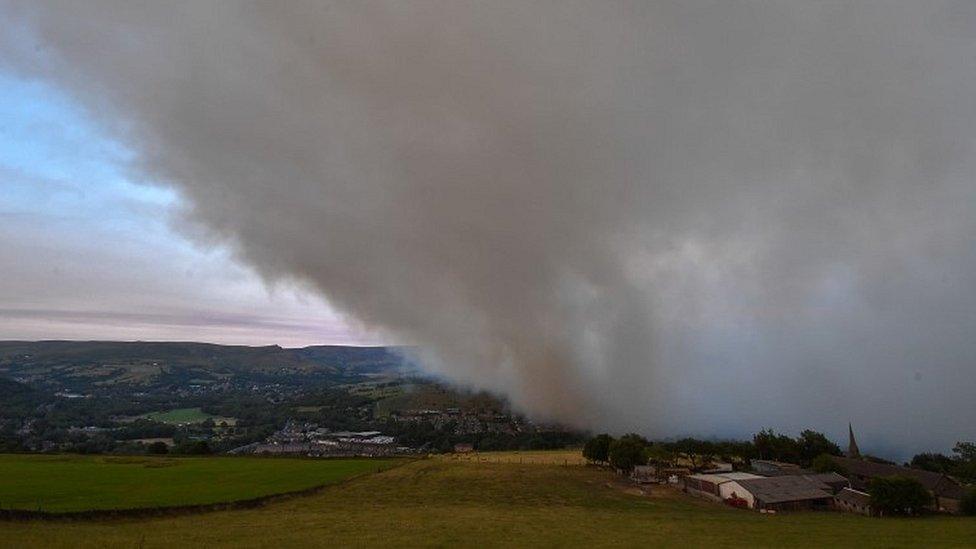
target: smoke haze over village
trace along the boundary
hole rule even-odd
[[[106,140],[125,144],[126,154],[109,151],[122,175],[152,195],[137,215],[166,221],[188,250],[166,255],[167,246],[113,245],[111,238],[64,228],[62,239],[0,207],[0,262],[0,294],[0,338],[38,338],[67,315],[75,319],[58,337],[72,338],[71,326],[111,318],[80,338],[213,339],[236,328],[254,344],[272,343],[277,329],[289,334],[283,345],[314,341],[416,344],[426,369],[456,383],[502,393],[531,416],[579,427],[654,435],[746,436],[765,426],[792,432],[813,426],[843,441],[852,420],[863,450],[899,456],[976,437],[976,4],[962,1],[600,2],[213,2],[108,4],[0,0],[0,70],[5,81],[49,88],[65,96]],[[87,278],[37,299],[39,285],[64,258],[65,251],[95,247],[113,249]],[[0,172],[0,201],[26,203],[33,184],[6,163]],[[139,332],[119,332],[128,314],[156,318]],[[117,283],[119,271],[142,273],[148,286]],[[251,270],[282,294],[273,299],[261,296]],[[194,257],[195,276],[171,278],[186,257]],[[253,311],[277,308],[271,321]]]

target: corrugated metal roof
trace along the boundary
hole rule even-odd
[[[814,482],[818,482],[826,484],[841,483],[846,483],[848,482],[847,478],[835,472],[806,474],[800,476],[806,479]]]
[[[709,482],[717,485],[732,480],[722,475],[718,474],[694,474],[687,477],[688,478],[703,481]]]
[[[832,497],[828,487],[821,483],[813,482],[799,476],[784,476],[780,477],[770,477],[737,481],[743,488],[747,490],[756,498],[767,504],[816,499],[824,499]]]
[[[721,473],[716,476],[721,476],[731,480],[745,480],[752,479],[765,478],[760,475],[744,472],[731,472],[727,473]]]

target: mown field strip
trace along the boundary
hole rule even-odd
[[[386,469],[395,464],[395,460],[350,459],[332,460],[247,458],[243,457],[146,457],[2,455],[0,459],[0,509],[53,513],[201,505],[254,499],[275,494],[299,491],[340,481],[357,475]]]

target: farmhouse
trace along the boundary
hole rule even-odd
[[[857,490],[866,491],[870,479],[897,476],[912,478],[918,481],[930,492],[934,499],[933,504],[933,510],[954,513],[959,512],[960,501],[964,495],[965,491],[958,481],[944,474],[850,458],[834,457],[834,461],[846,470],[852,488]]]

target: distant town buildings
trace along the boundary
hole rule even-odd
[[[314,457],[378,457],[418,453],[418,449],[397,445],[394,437],[386,435],[379,431],[334,431],[324,428],[320,428],[315,424],[290,421],[283,428],[272,435],[263,443],[255,443],[233,449],[227,453],[234,454],[279,455],[292,455]]]

